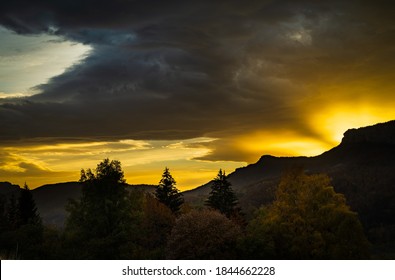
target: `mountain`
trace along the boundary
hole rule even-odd
[[[32,190],[33,196],[36,202],[37,207],[41,217],[44,223],[62,227],[66,218],[67,214],[65,207],[67,203],[70,199],[79,199],[81,195],[82,185],[77,182],[69,182],[65,183],[49,184]],[[150,192],[154,191],[155,187],[151,185],[128,185],[127,188],[129,190],[135,189]]]
[[[64,208],[69,198],[70,199],[77,199],[81,193],[81,185],[77,182],[69,182],[67,183],[62,183],[45,185],[36,189],[31,190],[34,199],[39,213],[44,223],[53,225],[62,226],[65,219],[66,213]],[[8,182],[0,182],[0,196],[4,197],[19,196],[20,186],[12,184]]]
[[[44,223],[59,226],[63,226],[67,213],[65,207],[69,199],[78,199],[81,195],[82,184],[76,182],[65,182],[67,183],[50,184],[42,186],[38,188],[31,190],[36,203],[39,212],[42,219]]]
[[[20,187],[18,185],[14,185],[9,182],[0,182],[0,195],[4,195],[6,196],[10,195],[15,194],[19,191]]]
[[[263,156],[255,163],[239,169],[229,175],[229,180],[239,199],[240,206],[248,219],[258,207],[271,203],[274,199],[277,186],[283,173],[292,168],[301,167],[308,173],[326,173],[331,177],[333,186],[337,192],[344,194],[348,204],[353,211],[357,212],[370,241],[374,244],[390,248],[392,255],[395,250],[395,121],[345,131],[341,144],[320,155],[312,157],[276,157],[267,155]],[[45,223],[63,226],[67,214],[64,207],[69,199],[78,199],[81,194],[81,185],[76,182],[70,182],[43,186],[32,190],[39,212]],[[211,182],[202,186],[183,193],[185,201],[193,206],[203,206],[210,191]],[[0,186],[0,194],[10,194],[17,191],[20,187],[4,181]],[[141,185],[137,186],[129,186],[128,189],[136,188],[150,192],[154,192],[155,186],[149,185]]]
[[[344,194],[352,210],[358,213],[371,241],[387,239],[395,245],[395,120],[371,126],[346,131],[340,145],[320,155],[313,157],[275,157],[266,155],[261,157],[259,161],[246,167],[238,169],[229,175],[229,180],[239,199],[240,204],[247,217],[258,207],[265,205],[273,201],[276,189],[282,174],[291,168],[302,167],[308,173],[326,173],[331,177],[333,186],[337,192]],[[203,205],[205,199],[210,191],[210,183],[190,191],[184,192],[184,199],[192,205]]]
[[[54,225],[58,227],[63,227],[67,214],[65,207],[70,199],[79,199],[81,195],[82,185],[78,182],[64,182],[66,183],[47,184],[32,190],[31,191],[39,213],[42,219],[45,224]],[[0,197],[9,197],[14,194],[17,198],[19,194],[20,186],[12,184],[8,182],[0,182]],[[127,185],[127,190],[137,190],[154,193],[156,185],[141,184],[139,185]]]

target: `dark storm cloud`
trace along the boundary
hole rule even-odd
[[[332,1],[325,3],[310,1],[116,1],[11,1],[1,4],[0,24],[20,33],[29,34],[52,32],[70,40],[91,45],[94,49],[83,62],[38,87],[41,93],[23,100],[0,100],[0,141],[35,138],[40,139],[72,138],[95,139],[183,139],[202,136],[225,138],[257,129],[294,129],[305,135],[316,136],[300,115],[299,101],[311,97],[310,85],[362,79],[367,76],[388,81],[388,73],[394,73],[394,58],[395,28],[390,6],[386,2],[371,4],[364,1]]]

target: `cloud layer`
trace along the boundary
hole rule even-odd
[[[89,56],[66,72],[37,87],[39,94],[21,99],[0,99],[0,144],[35,142],[42,144],[81,141],[115,141],[123,139],[148,140],[169,140],[208,137],[219,140],[203,143],[213,151],[202,159],[252,161],[265,149],[248,149],[241,144],[241,140],[248,142],[248,136],[260,134],[264,144],[268,137],[261,135],[269,131],[282,137],[286,135],[319,141],[329,146],[334,144],[313,120],[315,115],[340,104],[351,108],[368,103],[375,107],[395,105],[394,84],[395,68],[395,22],[393,18],[393,3],[385,1],[328,1],[324,3],[313,1],[128,1],[124,0],[108,1],[15,1],[1,4],[0,24],[21,34],[54,34],[68,40],[88,45],[93,48]]]

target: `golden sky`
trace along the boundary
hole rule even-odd
[[[105,157],[121,160],[128,184],[157,184],[164,168],[169,167],[180,189],[194,188],[212,179],[221,167],[229,173],[268,154],[278,156],[317,155],[339,144],[345,130],[395,119],[395,30],[392,4],[384,1],[276,1],[195,1],[187,2],[174,0],[152,4],[142,1],[99,2],[93,8],[88,1],[77,1],[71,7],[68,1],[36,5],[16,0],[5,4],[0,13],[0,157],[0,181],[8,181],[21,185],[25,182],[32,188],[48,183],[79,180],[80,168],[93,168]]]

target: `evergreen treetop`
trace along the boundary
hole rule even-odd
[[[156,189],[155,195],[158,200],[170,208],[173,213],[179,213],[180,208],[184,201],[182,197],[183,196],[176,187],[176,182],[173,177],[170,173],[169,169],[166,167],[162,175],[162,177]]]
[[[237,203],[238,205],[238,200],[231,187],[231,183],[227,179],[225,172],[220,169],[218,175],[214,179],[211,187],[211,191],[207,200],[206,205],[221,212],[221,213],[225,215],[229,218],[230,217],[238,212]]]
[[[34,224],[41,224],[41,219],[38,213],[36,205],[33,197],[29,188],[26,183],[25,183],[24,187],[20,190],[20,194],[18,200],[17,211],[18,223],[19,225]]]

